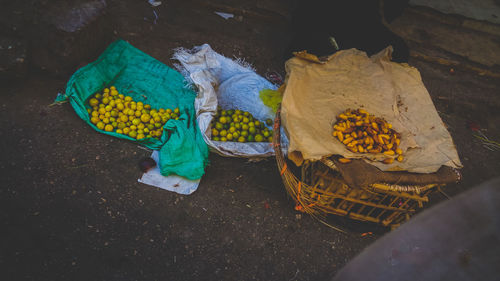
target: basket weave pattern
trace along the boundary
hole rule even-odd
[[[278,108],[273,128],[274,132],[273,143],[278,168],[287,192],[296,201],[296,209],[312,215],[328,225],[325,219],[326,215],[331,214],[342,216],[357,220],[377,223],[386,226],[394,227],[405,221],[428,201],[428,195],[436,190],[437,184],[433,184],[422,186],[404,186],[379,183],[360,188],[352,188],[347,185],[331,160],[327,158],[317,161],[305,161],[301,168],[300,179],[289,169],[281,148],[280,130],[281,122],[281,108]]]

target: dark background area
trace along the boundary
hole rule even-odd
[[[0,267],[3,280],[328,280],[352,258],[389,230],[376,225],[356,222],[338,217],[330,217],[329,222],[346,230],[347,234],[340,233],[295,210],[293,201],[287,196],[273,157],[259,162],[210,155],[210,163],[197,191],[189,196],[180,195],[136,182],[141,175],[136,163],[150,153],[134,144],[97,133],[78,118],[69,104],[50,106],[58,93],[64,92],[66,82],[76,69],[95,59],[111,41],[121,38],[171,67],[176,62],[170,59],[174,49],[180,47],[190,48],[208,42],[215,51],[231,58],[241,58],[252,64],[261,76],[273,70],[284,76],[284,60],[293,37],[292,18],[294,4],[284,0],[262,1],[164,1],[158,8],[139,0],[109,1],[2,1],[0,12],[0,59],[1,119],[0,140],[2,151],[0,190]],[[458,15],[446,15],[427,8],[410,6],[386,26],[400,36],[409,49],[409,64],[419,69],[439,114],[453,137],[464,167],[462,182],[442,188],[451,197],[498,175],[500,170],[500,151],[487,150],[470,130],[479,126],[490,139],[500,140],[500,114],[498,50],[500,32],[497,25],[471,21]],[[427,207],[447,199],[444,195],[436,193]],[[216,15],[215,11],[234,13],[234,18],[226,20]],[[374,234],[362,236],[366,231]]]

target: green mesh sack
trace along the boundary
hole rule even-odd
[[[135,142],[150,149],[159,150],[159,166],[162,175],[166,176],[174,174],[193,180],[201,178],[208,160],[208,148],[203,139],[197,123],[194,105],[196,94],[193,90],[186,86],[186,82],[181,74],[122,40],[111,43],[97,60],[83,67],[74,73],[68,82],[65,94],[57,98],[56,101],[68,100],[80,118],[93,128],[101,133]],[[97,92],[102,93],[103,89],[114,85],[119,93],[130,96],[136,101],[150,104],[152,108],[180,108],[179,120],[170,119],[163,126],[163,134],[160,139],[148,138],[137,140],[125,135],[98,129],[95,125],[90,122],[88,99]]]

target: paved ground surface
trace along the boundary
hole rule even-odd
[[[56,77],[43,72],[31,72],[19,79],[1,80],[0,141],[2,150],[0,202],[0,267],[5,280],[327,280],[353,257],[386,232],[385,228],[332,217],[331,222],[345,228],[348,234],[342,234],[319,223],[310,217],[294,211],[294,204],[287,196],[273,159],[255,163],[242,159],[230,159],[211,154],[210,163],[197,191],[189,196],[182,196],[138,183],[141,173],[137,167],[138,160],[151,154],[133,144],[97,133],[80,120],[69,105],[49,106],[58,92],[63,92],[68,76],[60,75]],[[290,10],[285,1],[263,1],[235,6],[222,2],[166,2],[156,8],[158,18],[155,25],[153,9],[146,1],[110,1],[110,23],[114,31],[109,39],[122,38],[170,66],[175,62],[170,59],[175,47],[188,47],[208,43],[221,54],[243,58],[254,65],[259,75],[271,70],[284,74],[283,55],[290,33],[288,22]],[[487,151],[473,135],[469,125],[473,122],[483,128],[486,135],[493,139],[500,140],[499,80],[459,67],[450,72],[450,67],[412,57],[409,63],[418,68],[442,118],[453,136],[464,165],[462,182],[444,188],[451,197],[477,184],[500,174],[500,152]],[[227,21],[215,15],[214,11],[232,12],[238,17]],[[445,199],[439,194],[432,198],[432,205]],[[374,232],[369,237],[360,235],[369,231]]]

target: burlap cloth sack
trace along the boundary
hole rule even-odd
[[[288,60],[286,64],[287,74],[281,113],[284,127],[290,141],[288,157],[299,166],[303,160],[317,160],[334,155],[341,155],[347,158],[362,158],[365,162],[378,168],[377,171],[367,167],[348,177],[348,170],[342,171],[345,177],[353,179],[368,176],[369,180],[365,179],[360,182],[373,182],[372,179],[383,180],[379,171],[402,171],[431,174],[441,170],[433,179],[428,175],[423,182],[413,177],[405,183],[441,182],[441,171],[449,171],[445,178],[457,180],[457,174],[451,169],[439,170],[443,165],[452,168],[461,168],[462,166],[452,139],[437,112],[417,69],[405,64],[390,62],[392,47],[389,47],[369,58],[364,52],[354,49],[340,51],[321,61],[308,54]],[[348,108],[362,108],[378,117],[382,117],[393,125],[394,129],[402,135],[400,147],[404,153],[405,160],[401,162],[395,161],[391,164],[384,164],[378,161],[387,157],[382,154],[354,153],[346,149],[345,145],[332,136],[332,126],[336,121],[336,116]],[[375,173],[372,177],[368,173]]]
[[[341,174],[343,179],[348,186],[357,188],[370,185],[376,183],[382,183],[402,185],[414,185],[423,186],[429,184],[446,184],[456,182],[461,179],[461,175],[458,170],[447,166],[442,166],[436,172],[424,174],[420,173],[414,173],[402,171],[394,172],[384,172],[372,165],[362,160],[354,160],[350,163],[341,163],[335,160],[333,160],[337,169]]]

